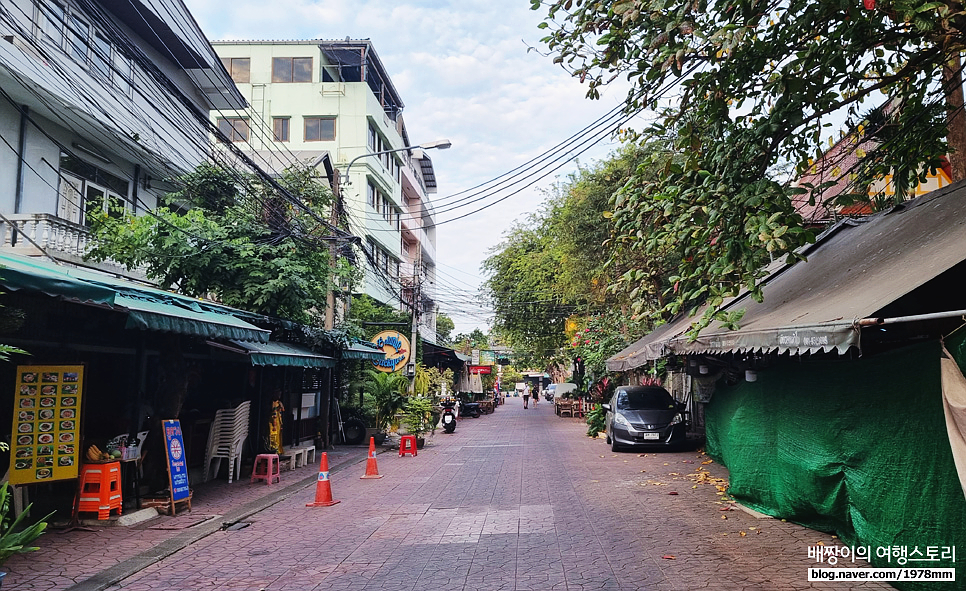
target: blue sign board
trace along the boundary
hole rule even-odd
[[[188,478],[187,461],[181,428],[179,420],[163,420],[163,427],[171,490],[171,496],[173,503],[190,497],[190,492]]]

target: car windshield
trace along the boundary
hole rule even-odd
[[[616,404],[618,409],[633,410],[659,410],[672,409],[675,407],[674,402],[670,395],[665,391],[658,389],[650,389],[646,390],[640,390],[622,391],[618,393]]]

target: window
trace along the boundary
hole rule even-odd
[[[95,33],[92,38],[93,40],[91,56],[91,63],[93,67],[93,71],[107,80],[111,80],[111,70],[112,48],[110,43],[104,36],[99,33]]]
[[[378,135],[371,123],[370,122],[368,129],[367,145],[370,152],[376,152],[377,141]]]
[[[290,119],[287,117],[274,117],[273,122],[274,140],[280,142],[286,142],[290,141]]]
[[[132,68],[130,60],[125,57],[120,51],[115,49],[113,63],[114,63],[113,80],[114,86],[121,90],[124,95],[130,96],[132,89]]]
[[[377,199],[378,191],[370,180],[367,185],[367,204],[374,209],[376,208]]]
[[[72,156],[62,153],[60,161],[60,182],[57,211],[62,218],[72,222],[90,226],[95,214],[106,212],[115,219],[132,210],[128,197],[130,183],[126,180]]]
[[[63,47],[63,34],[65,19],[65,9],[60,3],[52,2],[39,4],[38,25],[39,32],[47,37],[58,47]]]
[[[239,83],[250,83],[250,58],[222,58],[221,60],[226,70],[230,75],[234,82]]]
[[[335,119],[330,117],[304,117],[304,141],[333,141],[335,138]]]
[[[68,38],[68,45],[67,50],[69,55],[76,61],[86,64],[88,53],[88,42],[90,30],[90,26],[75,15],[71,14],[67,20]]]
[[[222,118],[218,120],[218,128],[231,142],[247,142],[249,138],[249,124],[247,119],[243,118]]]
[[[312,64],[313,60],[310,56],[309,58],[273,58],[272,65],[272,82],[286,83],[293,82],[312,82]]]

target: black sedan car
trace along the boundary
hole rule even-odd
[[[620,386],[616,390],[609,403],[602,406],[606,411],[606,441],[610,444],[613,451],[636,447],[672,446],[684,442],[686,438],[685,405],[674,400],[668,391],[659,386]]]

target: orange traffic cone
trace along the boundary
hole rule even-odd
[[[330,506],[341,502],[332,498],[331,486],[329,480],[329,470],[326,452],[322,452],[321,456],[320,471],[318,476],[316,493],[314,502],[305,505],[308,507]]]
[[[370,443],[365,475],[360,478],[363,479],[377,479],[383,477],[378,472],[375,449],[374,437],[370,437]]]

